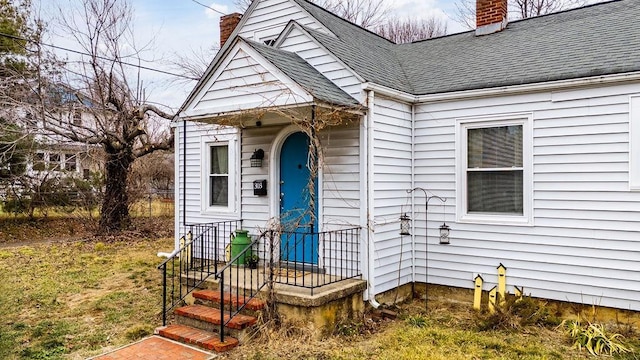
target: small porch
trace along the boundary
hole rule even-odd
[[[364,305],[362,295],[367,286],[360,268],[360,228],[347,228],[321,232],[299,232],[279,230],[268,230],[250,237],[249,241],[236,241],[232,235],[242,228],[242,220],[188,225],[189,231],[180,241],[180,248],[158,267],[163,275],[163,326],[169,324],[173,309],[186,304],[201,303],[191,295],[195,290],[208,289],[216,293],[214,302],[219,303],[220,321],[216,330],[222,343],[229,333],[227,326],[255,299],[263,300],[274,308],[285,318],[316,323],[320,330],[330,328],[340,319],[362,313]],[[303,255],[309,253],[305,247],[311,243],[317,253],[312,253],[312,259]],[[244,334],[234,335],[242,341]]]

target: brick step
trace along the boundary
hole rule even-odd
[[[220,326],[222,320],[226,322],[229,318],[229,314],[225,313],[223,319],[221,319],[221,311],[218,309],[201,305],[188,305],[175,310],[174,313],[179,323],[182,320],[187,319],[194,320],[200,323],[203,326],[195,326],[202,329],[211,331],[211,326]],[[242,330],[254,325],[257,321],[257,317],[239,314],[232,318],[226,326],[227,328],[237,330]],[[196,323],[190,323],[186,325],[192,326]]]
[[[230,294],[225,294],[224,301],[225,308],[231,307],[236,308],[245,305],[244,309],[254,312],[262,311],[266,306],[266,302],[257,298],[252,299],[247,302],[245,296],[233,296]],[[221,296],[220,291],[206,290],[199,290],[192,293],[192,294],[196,301],[205,305],[220,308],[220,304]]]
[[[229,336],[225,336],[225,342],[220,342],[219,334],[218,334],[183,325],[176,324],[158,328],[157,327],[155,333],[166,338],[188,344],[197,346],[210,351],[223,352],[228,351],[238,346],[239,342],[237,339]]]

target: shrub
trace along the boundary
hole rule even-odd
[[[546,303],[528,296],[522,298],[508,297],[502,305],[496,305],[495,310],[492,314],[487,312],[476,314],[478,326],[480,331],[491,330],[513,330],[532,325],[549,327],[550,326],[558,326],[561,322],[556,316],[551,313]]]
[[[610,333],[603,324],[587,322],[584,326],[579,320],[567,321],[560,326],[564,326],[565,331],[574,342],[574,346],[580,350],[584,348],[593,355],[599,355],[604,354],[611,355],[621,353],[627,353],[631,351],[624,342],[624,338],[621,334],[615,333]]]
[[[428,323],[427,319],[424,316],[418,315],[414,316],[409,316],[406,320],[407,323],[413,327],[422,328],[427,327]]]

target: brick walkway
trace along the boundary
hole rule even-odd
[[[184,360],[206,360],[214,358],[215,355],[181,344],[156,336],[152,336],[141,341],[127,346],[109,353],[92,358],[92,360]]]

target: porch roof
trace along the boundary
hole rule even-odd
[[[360,106],[357,100],[345,92],[297,55],[293,53],[280,50],[252,41],[244,40],[266,59],[305,90],[315,99],[328,104],[347,107],[356,107]]]

